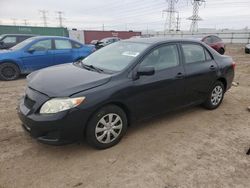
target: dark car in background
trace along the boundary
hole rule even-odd
[[[5,35],[0,35],[0,49],[8,49],[27,39],[31,37],[33,37],[36,35],[26,34],[3,34]]]
[[[250,54],[250,44],[247,44],[245,47],[245,53]]]
[[[109,38],[105,38],[99,41],[96,41],[95,45],[97,50],[98,49],[99,49],[103,47],[113,43],[116,42],[120,41],[121,39],[117,37],[107,37]],[[93,40],[92,42],[94,42]]]
[[[217,36],[213,35],[209,35],[204,37],[200,40],[205,43],[214,49],[219,53],[222,55],[225,53],[225,48],[226,50],[224,42]]]
[[[150,38],[148,39],[133,39],[117,42],[95,52],[83,60],[73,64],[59,65],[34,72],[27,77],[27,86],[25,94],[19,103],[18,113],[24,128],[33,137],[44,143],[53,144],[63,144],[79,140],[85,137],[89,144],[100,149],[108,148],[118,143],[126,132],[127,127],[137,120],[148,118],[169,111],[189,106],[202,104],[209,110],[215,109],[221,104],[224,94],[231,86],[234,76],[234,70],[235,64],[230,56],[222,56],[200,41],[194,40],[169,40],[158,38]]]
[[[7,50],[0,50],[0,79],[5,80],[13,80],[18,78],[20,74],[27,74],[39,69],[59,64],[69,63],[83,59],[96,50],[95,49],[94,45],[85,45],[78,42],[70,39],[66,37],[44,36],[34,37],[30,38]]]

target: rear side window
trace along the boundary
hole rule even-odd
[[[55,42],[55,48],[59,50],[64,49],[72,49],[72,45],[70,41],[68,40],[60,40],[56,39]]]
[[[212,38],[213,37],[208,36],[210,37],[206,37],[204,40],[205,43],[209,44],[213,43]]]
[[[16,43],[17,42],[17,38],[13,36],[9,37],[7,37],[2,40],[4,43]]]
[[[215,36],[212,36],[212,39],[214,43],[222,41],[221,40],[221,39]]]
[[[193,63],[206,61],[206,57],[204,49],[202,46],[195,44],[182,44],[183,54],[184,52],[185,63],[190,64],[188,63]]]
[[[27,36],[19,36],[18,39],[19,42],[21,42],[31,37]]]
[[[72,44],[73,48],[81,48],[82,47],[81,44],[80,44],[76,42],[72,41]]]

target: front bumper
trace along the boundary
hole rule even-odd
[[[41,142],[46,144],[57,145],[61,145],[70,143],[81,140],[83,137],[85,124],[86,126],[88,115],[83,110],[75,108],[68,111],[60,112],[56,114],[48,115],[42,115],[38,113],[40,107],[46,99],[38,96],[42,95],[34,91],[29,91],[27,95],[36,103],[30,108],[27,107],[27,104],[25,104],[25,97],[21,99],[18,109],[18,114],[20,119],[22,123],[23,128],[34,138]]]

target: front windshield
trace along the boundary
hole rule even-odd
[[[4,36],[5,35],[0,35],[0,42]]]
[[[143,43],[125,42],[118,42],[107,46],[97,51],[86,58],[82,61],[83,64],[91,66],[91,65],[100,69],[101,69],[114,72],[118,72],[122,70],[126,67],[142,52],[150,45],[148,44]]]
[[[28,38],[30,39],[27,39],[20,43],[16,45],[11,48],[13,50],[17,50],[21,49],[27,45],[35,39],[31,38]]]

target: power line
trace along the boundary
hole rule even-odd
[[[44,27],[47,27],[47,15],[45,15],[49,12],[46,10],[39,10],[39,11],[42,15],[41,19],[42,17]]]
[[[193,15],[187,19],[192,21],[190,28],[190,31],[193,32],[197,32],[198,30],[198,21],[200,21],[203,19],[198,15],[199,13],[199,8],[204,2],[205,4],[205,0],[192,0],[193,10]]]
[[[175,9],[175,4],[179,1],[177,0],[166,0],[168,4],[168,8],[165,10],[163,10],[163,14],[165,11],[167,14],[167,15],[164,27],[164,32],[165,34],[166,30],[170,31],[174,30],[175,24],[176,24],[175,15],[178,12]]]

